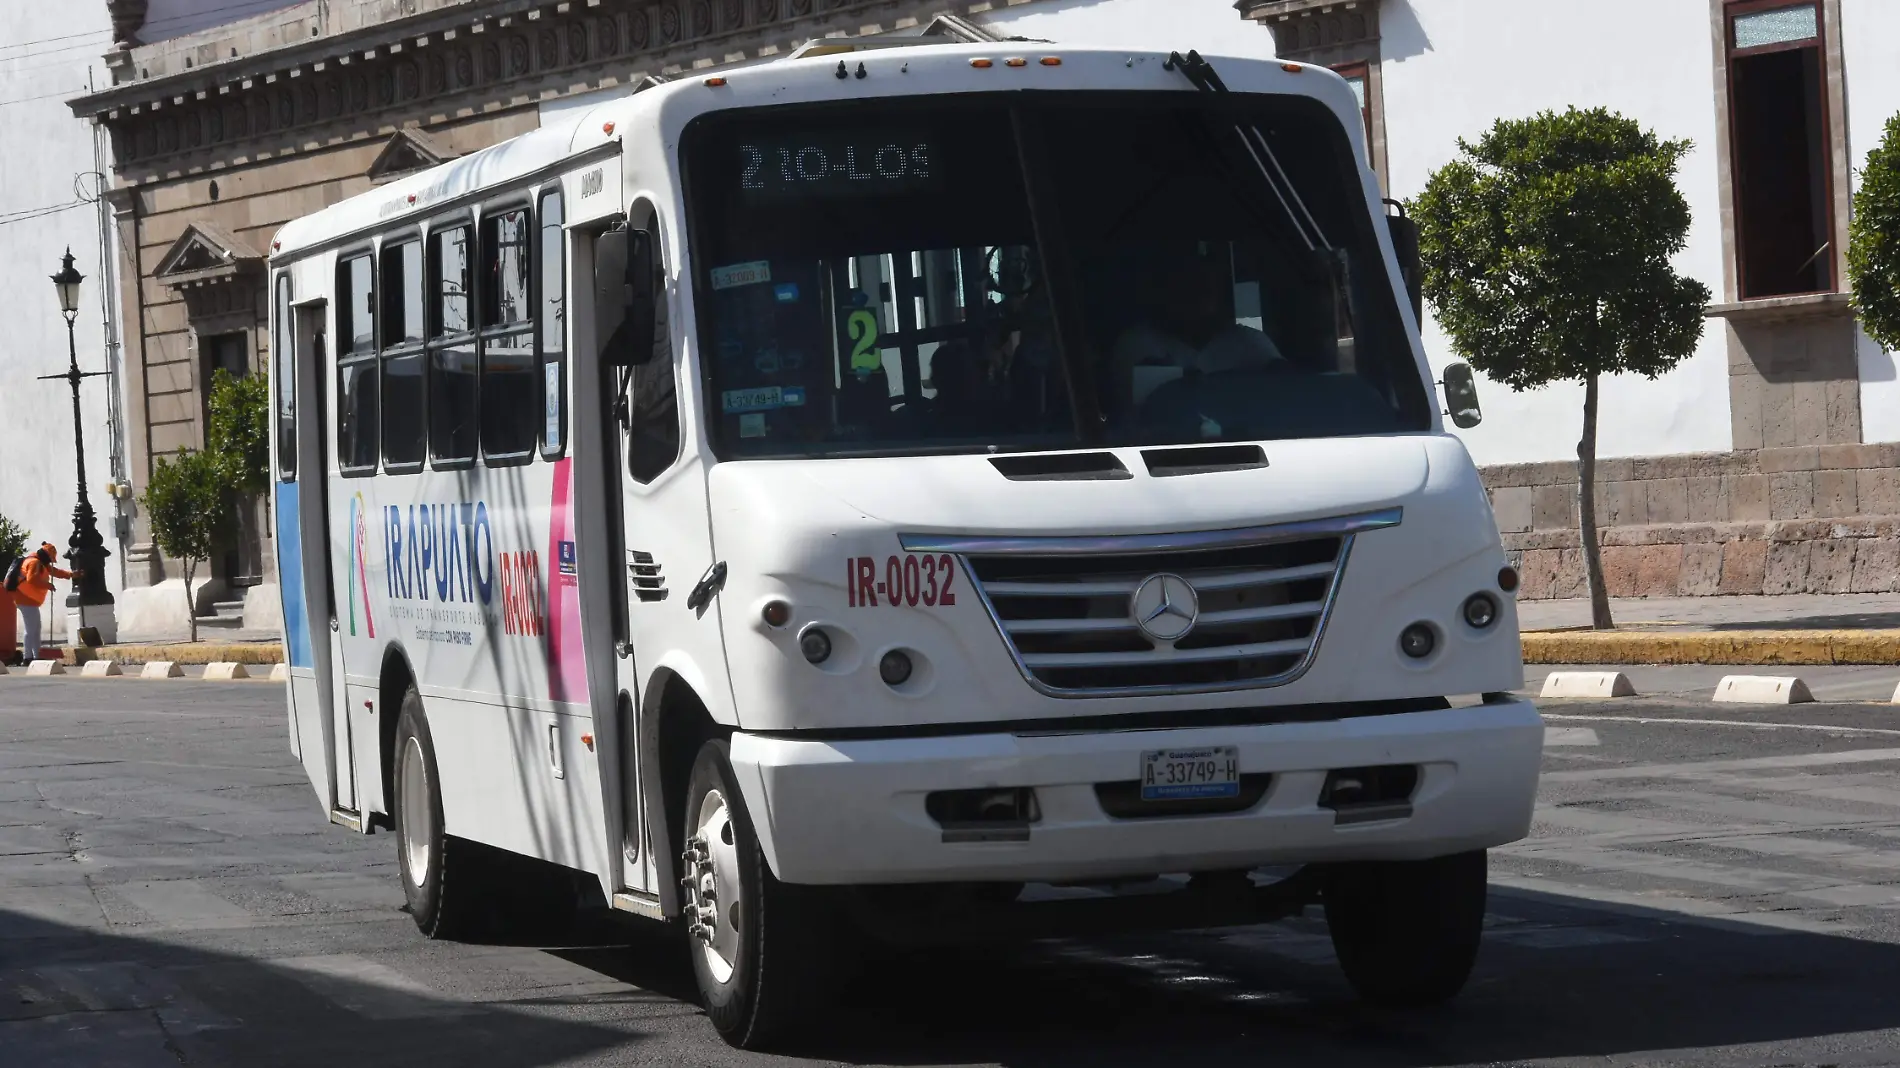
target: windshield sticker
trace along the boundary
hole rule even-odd
[[[806,403],[806,390],[802,387],[778,387],[777,386],[725,391],[722,396],[722,409],[727,414],[765,411],[787,407],[800,407]]]
[[[725,267],[716,267],[711,270],[711,284],[714,291],[742,287],[771,281],[770,261],[754,261]]]
[[[728,362],[735,361],[742,357],[744,353],[744,343],[737,339],[726,339],[719,342],[718,351],[720,358]]]
[[[793,281],[775,286],[774,293],[778,303],[794,303],[799,300],[800,292],[799,286]]]
[[[850,369],[854,374],[866,375],[881,369],[881,354],[876,346],[879,335],[879,323],[876,313],[868,310],[852,311],[847,320],[847,330],[850,337],[855,343],[852,351]]]
[[[739,422],[739,437],[744,438],[761,438],[766,436],[766,417],[763,411],[741,415]]]

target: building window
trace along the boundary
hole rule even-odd
[[[1833,214],[1823,40],[1819,3],[1754,0],[1727,8],[1729,108],[1740,295],[1743,300],[1833,290],[1834,286]]]
[[[1372,97],[1369,82],[1369,64],[1364,62],[1356,62],[1337,66],[1333,68],[1347,83],[1353,92],[1358,104],[1362,123],[1362,129],[1368,150],[1373,143],[1373,128],[1371,102]]]

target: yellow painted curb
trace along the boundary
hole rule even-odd
[[[65,655],[68,663],[82,663],[88,660],[113,660],[123,664],[141,664],[152,661],[169,661],[181,664],[200,665],[218,662],[230,662],[257,665],[275,664],[284,661],[282,644],[273,642],[237,643],[200,643],[102,646],[96,649],[68,650]]]
[[[1628,631],[1561,631],[1527,632],[1522,635],[1523,659],[1530,664],[1640,664],[1807,665],[1900,665],[1900,630],[1747,630],[1654,632]]]

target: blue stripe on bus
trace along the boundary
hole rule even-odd
[[[293,667],[311,667],[314,663],[305,598],[298,484],[294,482],[278,482],[276,486],[276,524],[279,584],[289,664]]]

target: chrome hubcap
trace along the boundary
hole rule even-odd
[[[711,790],[702,799],[694,824],[695,830],[682,854],[681,881],[689,932],[700,949],[713,978],[720,983],[729,981],[737,962],[740,943],[739,925],[742,921],[737,836],[728,805],[719,790]]]
[[[399,775],[400,779],[398,820],[401,838],[401,855],[412,885],[419,888],[425,885],[429,875],[429,850],[434,834],[426,777],[426,765],[418,738],[411,736],[405,745]]]

